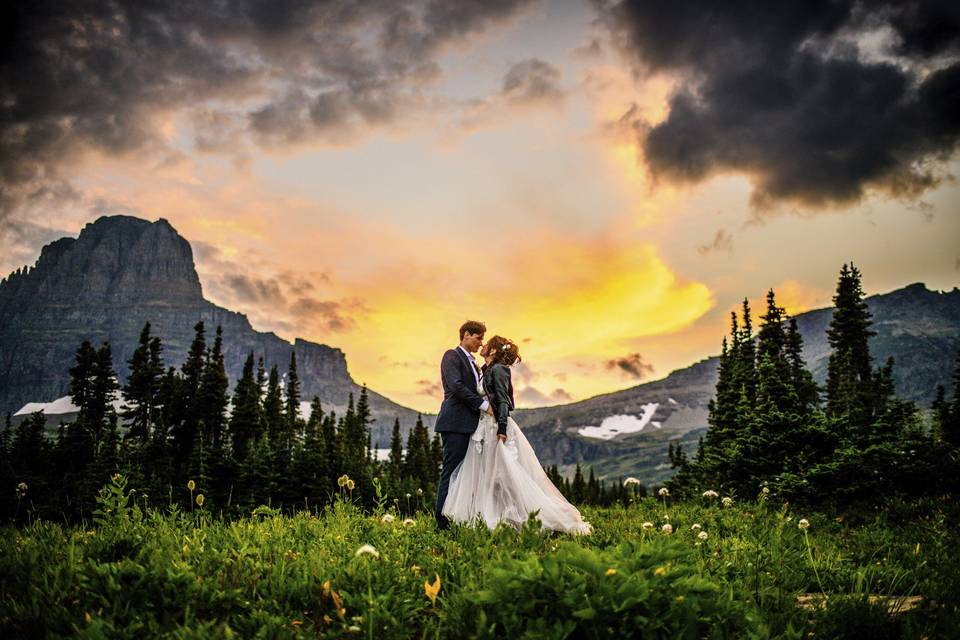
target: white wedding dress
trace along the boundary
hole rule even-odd
[[[452,474],[447,497],[442,512],[449,520],[472,524],[479,516],[491,530],[501,521],[518,528],[525,522],[531,512],[538,511],[537,517],[543,528],[579,534],[591,533],[592,526],[584,520],[575,506],[568,502],[546,475],[533,449],[512,417],[508,418],[506,443],[501,443],[497,436],[498,425],[494,417],[483,413],[471,440],[464,459]]]

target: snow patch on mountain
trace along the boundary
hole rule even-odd
[[[45,415],[60,415],[71,414],[79,412],[79,408],[72,403],[72,397],[67,395],[50,402],[29,402],[12,415],[16,416],[27,415],[39,411],[43,411]],[[125,406],[124,402],[120,399],[115,399],[111,404],[117,412],[121,411]]]
[[[643,411],[642,416],[628,415],[615,415],[609,416],[603,420],[600,426],[588,426],[579,428],[578,433],[583,436],[605,440],[610,440],[617,436],[624,434],[641,432],[648,423],[657,428],[661,428],[661,423],[657,421],[650,422],[660,404],[655,402],[642,405]]]

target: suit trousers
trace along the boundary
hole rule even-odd
[[[446,500],[452,473],[465,457],[472,433],[442,432],[441,437],[443,447],[441,472],[437,492],[437,501],[435,510],[438,529],[449,529],[449,521],[442,513],[443,506]]]

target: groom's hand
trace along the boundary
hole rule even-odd
[[[498,438],[500,442],[504,442],[505,443],[507,439],[507,436],[504,434],[498,434]]]
[[[486,409],[486,413],[491,416],[493,416],[495,415],[493,409],[492,405],[491,405]]]

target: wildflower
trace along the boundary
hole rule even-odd
[[[407,518],[402,521],[403,526],[407,527],[411,527],[416,525],[416,521],[411,518]]]
[[[376,558],[379,558],[380,556],[379,552],[370,544],[364,544],[356,550],[355,555],[358,557],[362,555],[371,555]]]
[[[297,627],[301,626],[304,623],[300,620],[294,619],[296,620],[291,621],[290,625]]]
[[[393,522],[395,518],[392,514],[387,513],[382,516],[381,521],[384,523],[388,523]]]
[[[707,532],[703,531],[700,531],[697,536],[699,540],[705,540],[709,537],[708,536]]]
[[[702,493],[703,497],[711,498],[715,498],[719,497],[719,493],[714,490],[708,490]]]
[[[678,604],[682,604],[685,600],[685,596],[681,595],[678,595],[675,599],[676,603]]]
[[[605,573],[606,576],[612,576],[617,574],[617,569],[613,568],[608,568]]]
[[[116,473],[111,476],[111,481],[116,483],[122,480],[122,474],[118,473]]]
[[[350,625],[347,630],[351,632],[357,633],[361,631],[360,627],[356,625]]]
[[[405,494],[405,498],[408,499],[412,497],[412,494],[408,492]]]
[[[195,499],[198,506],[202,508],[204,501],[204,493],[203,495],[202,493],[197,495]]]
[[[699,531],[702,527],[700,524],[696,523],[692,525],[691,528],[694,531]]]
[[[441,587],[441,580],[439,575],[435,574],[435,580],[432,584],[427,581],[424,581],[424,586],[425,594],[430,600],[432,605],[435,606],[437,597]]]
[[[195,481],[191,479],[192,480],[188,480],[187,487],[189,491],[194,491],[196,487]]]
[[[661,530],[665,533],[670,534],[673,532],[673,528],[671,524],[669,523],[665,523],[661,528]]]
[[[355,481],[352,479],[348,479],[347,484],[346,482],[346,487],[349,491],[353,491],[355,487]]]
[[[410,567],[410,570],[415,574],[419,575],[419,574],[421,567],[415,564]]]
[[[416,492],[418,496],[422,496],[424,492],[423,492],[422,488],[418,488],[416,491]]]
[[[722,498],[722,503],[724,507],[730,507],[733,503],[733,499],[730,497],[726,497]]]
[[[640,480],[634,477],[629,477],[624,480],[623,485],[626,486],[632,486],[639,485],[641,484]]]
[[[652,522],[645,522],[641,525],[644,530],[648,530],[653,529],[654,526]]]
[[[769,487],[765,486],[762,489],[762,493],[765,495],[769,495],[770,491]]]
[[[20,482],[17,486],[17,489],[18,493],[22,494],[26,493],[28,489],[28,485],[24,482]]]
[[[654,572],[655,576],[660,577],[665,576],[667,572],[667,568],[666,566],[662,566],[657,568],[656,568]]]
[[[346,474],[341,475],[343,476],[338,477],[337,482],[337,483],[339,487],[343,487],[347,485],[347,483],[350,479],[348,475]]]
[[[662,487],[658,492],[658,496],[665,497],[669,495],[669,491],[666,487]]]
[[[799,529],[805,530],[809,528],[809,524],[810,524],[808,520],[804,518],[804,519],[799,520],[798,525]]]

